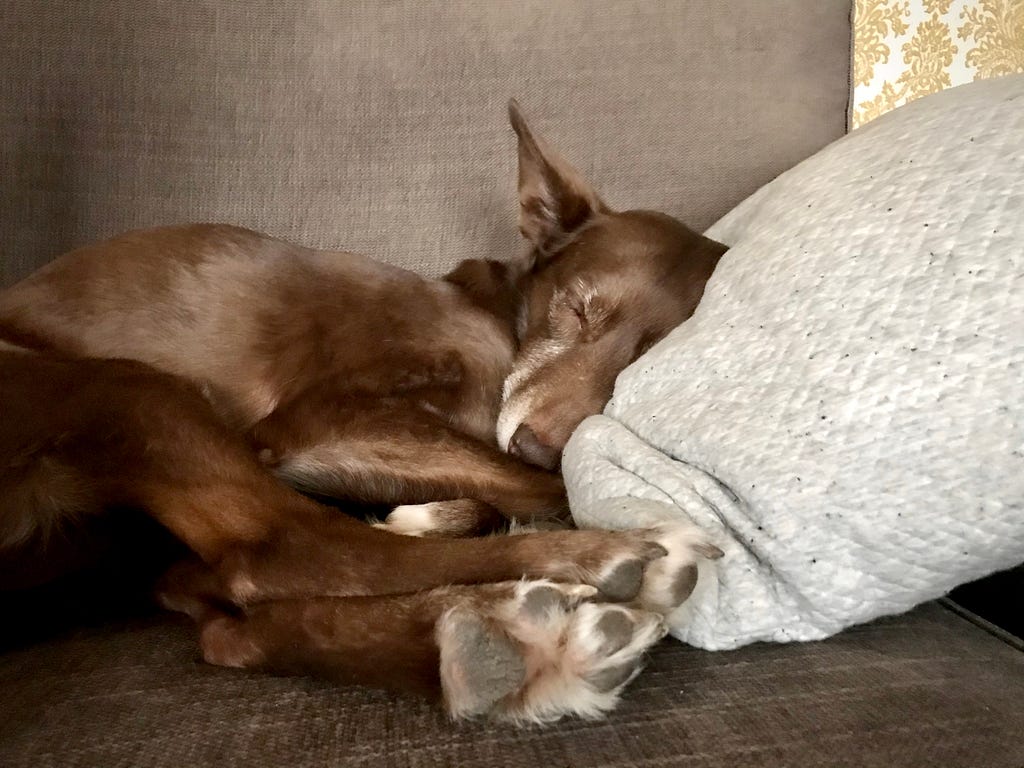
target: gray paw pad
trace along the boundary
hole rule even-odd
[[[456,616],[450,628],[450,637],[455,641],[454,658],[463,691],[469,700],[462,702],[463,711],[469,715],[486,713],[499,700],[521,688],[525,678],[525,663],[516,646],[508,637],[485,624],[481,619],[472,615]]]
[[[601,655],[611,655],[628,645],[633,638],[634,628],[633,623],[626,614],[618,610],[611,610],[604,614],[597,623],[595,629],[602,637],[600,648]]]
[[[540,618],[556,607],[561,607],[564,603],[564,597],[561,591],[551,586],[539,586],[532,589],[524,596],[521,610],[524,615],[530,618],[536,619]]]
[[[608,599],[614,601],[627,601],[633,599],[639,592],[642,584],[644,569],[644,563],[636,559],[623,561],[615,566],[609,574],[597,586]]]
[[[693,591],[698,581],[698,569],[696,565],[690,565],[680,570],[677,575],[672,586],[672,595],[673,605],[678,605],[685,601]]]

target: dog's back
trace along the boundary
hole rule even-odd
[[[350,253],[315,251],[229,225],[194,225],[140,231],[71,252],[0,295],[0,338],[10,344],[80,356],[133,359],[203,384],[216,404],[242,427],[248,427],[313,384],[334,377],[340,389],[363,390],[385,396],[390,388],[440,375],[449,383],[465,377],[466,413],[473,414],[472,433],[491,433],[498,395],[481,397],[482,391],[497,392],[513,358],[510,330],[492,313],[477,305],[458,287]]]

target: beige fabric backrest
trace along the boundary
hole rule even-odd
[[[508,97],[517,95],[535,128],[595,183],[612,206],[660,208],[703,228],[760,185],[844,132],[848,86],[850,3],[846,0],[553,0],[488,1],[216,0],[5,0],[0,31],[0,284],[8,284],[66,249],[132,228],[200,219],[238,223],[306,244],[363,251],[428,273],[437,273],[464,257],[507,255],[520,247],[515,226],[514,143],[503,110]]]

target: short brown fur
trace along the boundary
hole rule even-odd
[[[154,518],[196,555],[167,574],[161,589],[163,604],[196,617],[206,657],[219,663],[331,673],[346,680],[437,691],[437,650],[432,628],[447,606],[507,593],[505,584],[525,577],[601,586],[601,574],[615,561],[646,563],[660,553],[631,535],[600,531],[555,531],[522,536],[454,539],[399,536],[345,516],[303,494],[390,505],[451,502],[438,527],[463,534],[484,531],[498,515],[522,519],[564,518],[567,511],[561,479],[551,472],[569,433],[583,417],[604,407],[618,371],[692,313],[722,248],[659,213],[611,211],[573,170],[534,139],[514,103],[509,112],[519,140],[521,229],[533,245],[529,258],[513,262],[469,261],[437,282],[352,254],[315,251],[229,225],[192,225],[135,232],[69,253],[0,295],[0,560],[5,589],[45,582],[82,565],[80,557],[57,558],[57,551],[74,551],[76,522],[121,507]],[[358,627],[372,627],[379,653],[367,653]],[[518,407],[513,438],[502,437],[502,419]],[[534,358],[546,343],[560,350],[536,366]],[[302,632],[285,641],[298,615]]]

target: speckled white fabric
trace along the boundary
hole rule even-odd
[[[584,526],[626,527],[687,517],[709,531],[727,554],[716,568],[706,569],[696,594],[671,619],[675,636],[700,648],[724,649],[755,641],[811,640],[881,615],[901,612],[969,580],[1024,560],[1024,75],[961,86],[900,108],[842,139],[766,186],[713,226],[709,235],[730,245],[694,317],[621,375],[606,414],[586,420],[570,442],[563,463],[575,517]]]

